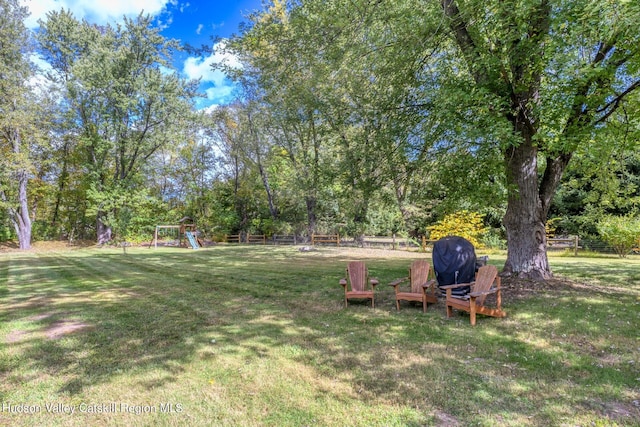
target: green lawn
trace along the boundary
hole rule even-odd
[[[98,249],[0,254],[0,425],[72,425],[371,426],[547,426],[595,426],[640,425],[640,259],[550,257],[559,280],[543,286],[522,282],[505,282],[504,305],[507,319],[479,317],[477,327],[471,327],[466,313],[446,319],[442,301],[423,314],[419,307],[406,304],[397,313],[388,282],[406,274],[411,258],[428,256],[416,253],[326,249],[304,253],[292,247],[219,247],[195,251],[183,249],[130,249],[125,256],[120,250]],[[345,309],[339,280],[349,259],[365,259],[372,274],[380,278],[376,309],[356,302]],[[491,262],[501,266],[505,257],[491,255]]]

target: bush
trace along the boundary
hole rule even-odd
[[[640,217],[629,216],[620,216],[606,215],[597,224],[597,229],[603,240],[615,250],[619,257],[624,258],[637,245],[640,238]]]
[[[506,239],[502,236],[502,232],[498,229],[499,230],[488,230],[484,235],[481,240],[482,245],[488,248],[493,249],[503,250],[507,249],[507,244]]]
[[[476,247],[483,247],[481,240],[487,229],[483,224],[483,217],[478,213],[464,210],[455,213],[447,215],[444,219],[432,226],[428,227],[430,239],[436,240],[448,236],[459,236],[468,240]]]

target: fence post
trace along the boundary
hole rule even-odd
[[[578,254],[579,239],[578,235],[575,235],[574,238],[574,256],[576,256],[577,258]]]

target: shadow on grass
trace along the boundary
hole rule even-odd
[[[313,369],[315,375],[346,384],[349,391],[346,395],[320,385],[312,386],[337,401],[354,400],[419,408],[424,418],[419,421],[405,420],[405,425],[419,425],[449,416],[468,421],[496,416],[554,425],[559,413],[569,417],[574,408],[599,413],[589,402],[619,402],[626,391],[636,388],[632,349],[611,312],[632,301],[634,290],[597,294],[568,289],[538,298],[538,302],[514,301],[507,319],[479,318],[479,327],[470,328],[466,314],[446,320],[442,303],[430,305],[427,313],[406,304],[396,313],[391,290],[381,285],[376,310],[371,310],[366,303],[353,303],[345,310],[338,281],[344,271],[345,259],[266,248],[225,248],[202,251],[170,250],[129,253],[98,251],[58,254],[12,256],[0,270],[0,315],[5,325],[0,353],[20,356],[0,358],[0,373],[9,388],[19,388],[29,379],[26,372],[40,372],[62,380],[58,394],[80,396],[87,387],[108,382],[117,377],[155,371],[162,374],[142,381],[149,390],[177,381],[194,359],[205,357],[212,362],[237,357],[244,363],[253,363],[289,349],[285,359]],[[384,283],[405,275],[409,260],[368,260],[370,269]],[[604,363],[615,340],[617,359]],[[219,350],[205,353],[214,336]],[[636,314],[629,327],[636,330],[640,323]],[[467,405],[475,409],[469,415]]]

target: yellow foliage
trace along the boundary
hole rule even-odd
[[[464,210],[451,214],[447,215],[444,219],[432,226],[426,227],[429,231],[429,238],[435,240],[449,236],[460,236],[470,241],[476,248],[483,247],[479,239],[487,232],[487,228],[483,224],[483,216],[478,213]]]
[[[556,228],[555,223],[560,220],[562,219],[560,218],[553,218],[546,221],[545,227],[546,235],[547,239],[556,237],[555,236]]]

